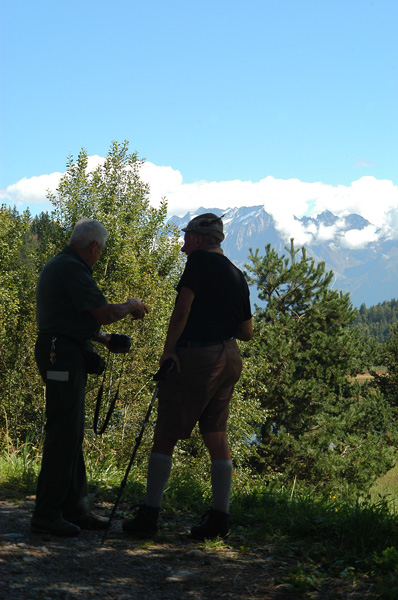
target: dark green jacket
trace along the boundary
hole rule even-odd
[[[108,304],[92,276],[92,269],[71,247],[66,246],[62,251],[46,263],[39,277],[36,290],[37,316],[37,323],[39,331],[46,333],[62,335],[75,340],[80,343],[89,342],[93,336],[99,332],[100,325],[88,311]]]

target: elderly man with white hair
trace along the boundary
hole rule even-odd
[[[101,325],[113,323],[129,315],[136,319],[142,319],[149,311],[141,299],[131,299],[119,304],[109,304],[93,278],[92,271],[102,252],[108,235],[104,225],[93,219],[81,219],[75,225],[68,245],[45,265],[39,277],[36,293],[38,335],[35,348],[36,362],[46,387],[46,432],[41,469],[38,480],[35,507],[31,523],[32,532],[49,533],[59,536],[76,536],[83,529],[105,529],[109,520],[91,512],[89,507],[85,466],[82,448],[84,429],[84,409],[85,389],[88,373],[100,373],[104,366],[101,357],[93,351],[92,340],[99,342],[114,352],[125,352],[130,344],[128,336],[118,336],[99,331]]]

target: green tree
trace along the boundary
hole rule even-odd
[[[137,425],[143,418],[146,408],[145,400],[148,392],[145,383],[150,382],[152,374],[156,371],[166,331],[167,322],[175,299],[175,285],[182,267],[178,232],[173,226],[166,223],[167,205],[164,198],[157,210],[149,204],[149,187],[140,180],[140,168],[142,164],[135,153],[129,154],[128,143],[113,142],[104,163],[90,173],[87,168],[89,159],[85,150],[81,150],[76,161],[72,157],[68,157],[67,170],[59,184],[56,194],[50,194],[49,198],[54,206],[52,219],[57,225],[55,232],[61,248],[68,240],[75,223],[82,217],[98,219],[107,228],[109,235],[104,251],[94,270],[94,276],[109,302],[121,302],[133,297],[141,298],[149,307],[149,315],[141,322],[135,322],[128,318],[105,328],[109,331],[125,333],[132,337],[132,353],[125,361],[119,392],[120,400],[109,429],[100,442],[88,433],[88,443],[107,452],[115,453],[119,461],[123,462],[130,451]],[[112,355],[107,357],[108,365],[105,389],[109,389],[110,396],[105,395],[105,402],[112,397],[121,368],[122,357]],[[94,409],[93,404],[99,384],[98,378],[90,377],[88,398],[88,414],[90,418]],[[149,442],[149,430],[143,445]]]
[[[380,391],[384,397],[395,410],[398,409],[398,336],[398,324],[397,322],[390,328],[390,337],[381,345],[380,356],[380,363],[384,368],[382,372],[377,372],[372,369],[373,383],[376,389]]]
[[[264,257],[260,257],[258,251],[250,253],[249,281],[257,286],[260,299],[266,302],[266,309],[257,309],[255,317],[255,337],[248,356],[256,370],[255,379],[265,383],[261,393],[261,402],[268,415],[258,431],[258,439],[261,444],[262,468],[270,477],[291,479],[295,477],[310,483],[325,487],[350,485],[360,489],[366,487],[373,478],[393,465],[393,451],[388,442],[387,434],[391,428],[391,410],[380,394],[376,394],[355,382],[355,375],[364,367],[367,356],[359,331],[350,327],[356,316],[348,295],[330,289],[333,273],[326,273],[324,263],[315,264],[314,260],[307,257],[305,248],[295,249],[293,239],[290,248],[286,248],[287,255],[280,256],[267,244]]]
[[[175,297],[174,285],[182,265],[177,231],[166,224],[166,203],[164,199],[157,210],[149,205],[148,186],[140,180],[140,162],[135,154],[128,154],[128,144],[114,142],[103,164],[93,172],[88,171],[88,156],[82,149],[76,162],[69,156],[65,174],[56,193],[48,195],[55,208],[51,214],[44,213],[34,218],[27,212],[21,215],[2,206],[0,213],[0,379],[1,390],[0,430],[7,434],[2,438],[16,444],[28,437],[39,444],[42,437],[44,418],[44,402],[43,387],[34,360],[34,346],[36,335],[35,312],[35,288],[39,272],[46,261],[66,244],[76,221],[85,216],[99,219],[109,230],[109,238],[105,250],[95,270],[95,277],[110,302],[120,302],[130,297],[140,297],[148,304],[150,312],[144,323],[127,319],[108,329],[132,335],[133,351],[125,360],[123,375],[120,382],[119,403],[108,432],[101,441],[88,434],[87,445],[100,450],[99,457],[119,450],[117,456],[124,462],[124,449],[130,450],[136,431],[145,411],[146,390],[144,384],[150,381],[160,355],[167,322]],[[107,400],[115,393],[116,381],[121,370],[121,356],[106,356],[108,362],[106,389],[110,389]],[[92,423],[93,404],[99,384],[98,378],[91,377],[88,386],[88,429]]]
[[[21,216],[15,211],[2,210],[0,217],[0,240],[1,292],[0,337],[1,363],[0,383],[2,387],[0,429],[7,432],[12,443],[16,444],[28,437],[40,445],[44,422],[44,389],[34,362],[35,322],[35,288],[38,275],[45,262],[67,244],[74,225],[81,217],[97,218],[108,228],[109,238],[94,272],[96,280],[110,302],[120,302],[130,297],[141,297],[150,309],[149,315],[141,322],[126,319],[106,328],[110,332],[121,332],[132,336],[132,352],[124,359],[119,355],[108,355],[102,346],[96,349],[105,356],[107,363],[101,421],[120,381],[119,399],[106,433],[100,438],[95,437],[91,428],[97,391],[101,382],[96,376],[90,376],[87,389],[86,455],[90,456],[90,466],[97,466],[97,476],[111,459],[122,467],[126,465],[153,391],[152,374],[156,372],[175,298],[175,287],[185,262],[180,252],[179,231],[166,222],[166,200],[156,209],[149,205],[148,186],[140,180],[141,162],[135,153],[129,155],[127,142],[121,143],[113,142],[104,163],[89,173],[87,152],[82,148],[76,160],[68,156],[67,169],[56,192],[48,196],[54,207],[51,213],[43,213],[33,218],[27,213]],[[257,450],[251,444],[257,423],[263,419],[264,411],[257,396],[245,397],[245,388],[254,390],[253,372],[248,368],[242,377],[231,406],[230,441],[236,467],[245,468]],[[204,472],[203,460],[190,460],[207,456],[199,435],[196,430],[191,439],[180,443],[174,461],[176,468],[188,468],[190,478],[194,472],[200,479]],[[156,411],[154,411],[137,456],[137,466],[148,457]]]
[[[43,409],[43,396],[41,383],[34,365],[35,313],[35,288],[37,277],[37,270],[35,260],[36,242],[30,231],[29,224],[31,218],[29,212],[19,215],[15,209],[11,210],[2,205],[0,209],[0,430],[3,434],[2,438],[8,443],[14,443],[19,439],[25,439],[33,430],[36,437],[40,435]]]
[[[397,321],[398,311],[398,302],[395,298],[391,300],[383,302],[369,308],[362,304],[353,323],[353,327],[357,327],[362,331],[367,333],[373,339],[380,343],[384,342],[391,336],[391,326]]]
[[[59,251],[63,244],[64,238],[64,233],[63,229],[58,222],[53,219],[47,212],[42,212],[30,220],[30,229],[36,247],[35,258],[37,269],[40,270],[45,263]]]

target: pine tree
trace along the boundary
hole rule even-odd
[[[259,296],[266,304],[266,309],[257,309],[255,317],[255,338],[251,351],[251,362],[257,365],[257,377],[265,383],[261,393],[261,403],[269,414],[257,433],[261,444],[262,464],[261,468],[274,476],[289,478],[295,477],[324,487],[350,484],[358,488],[366,487],[373,478],[391,466],[394,456],[385,434],[391,427],[391,409],[382,397],[355,382],[355,375],[363,368],[366,355],[359,331],[350,327],[356,314],[348,295],[331,289],[333,272],[326,273],[324,263],[315,264],[314,260],[307,257],[305,248],[295,249],[293,239],[290,248],[286,248],[287,255],[280,256],[267,244],[264,257],[260,257],[258,251],[250,254],[251,265],[247,265],[250,283],[257,285]]]
[[[396,323],[391,327],[390,336],[386,342],[381,345],[380,358],[380,363],[383,367],[383,372],[372,371],[375,388],[379,390],[392,407],[398,410],[398,323]]]

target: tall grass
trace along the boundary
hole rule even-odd
[[[389,499],[391,505],[394,509],[398,508],[398,464],[377,480],[370,490],[370,495],[373,500],[377,502],[380,497],[384,497]]]
[[[6,443],[4,447],[0,452],[0,488],[3,495],[12,494],[17,491],[21,493],[24,492],[32,493],[35,488],[40,462],[39,450],[33,446],[29,439],[24,443],[13,445],[6,437]]]
[[[394,470],[387,479],[383,478],[368,496],[354,500],[332,495],[321,496],[294,480],[289,488],[270,485],[260,478],[254,478],[243,472],[236,472],[234,476],[231,509],[234,535],[232,539],[237,548],[258,548],[267,544],[296,558],[301,567],[288,573],[289,581],[302,585],[304,580],[312,586],[315,566],[321,577],[354,577],[355,573],[361,572],[388,582],[381,597],[398,598],[398,515],[395,509],[395,494],[393,488],[386,487],[386,481],[393,481],[398,471]],[[163,513],[172,519],[175,513],[202,513],[211,503],[211,489],[208,477],[180,464],[174,469],[164,496]],[[0,498],[17,498],[27,493],[34,493],[35,482],[40,464],[40,453],[28,442],[16,448],[9,446],[0,453]],[[125,473],[107,461],[94,461],[88,458],[87,465],[90,492],[111,506],[118,493]],[[132,467],[119,507],[121,514],[130,509],[125,505],[139,503],[144,499],[146,477],[145,464]],[[389,495],[383,494],[388,489]]]

